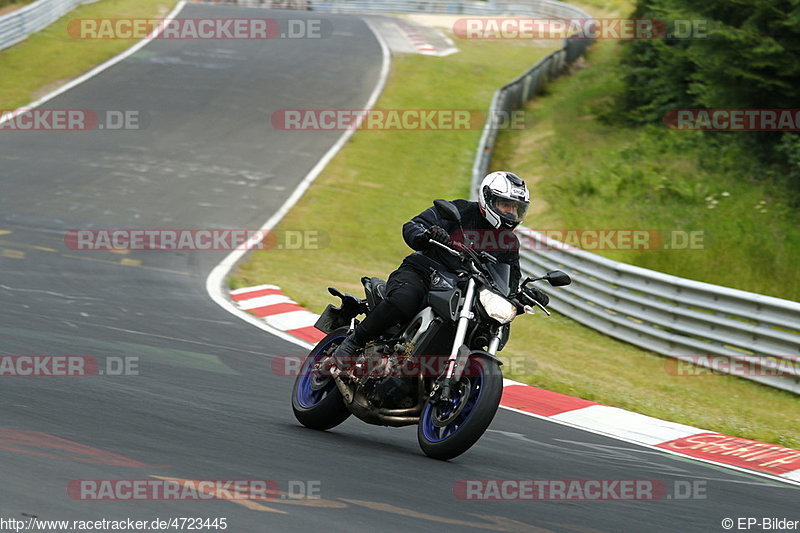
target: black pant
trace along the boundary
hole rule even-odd
[[[430,280],[428,276],[409,266],[403,265],[389,275],[386,288],[386,298],[379,303],[355,329],[354,340],[361,345],[375,338],[395,324],[404,323],[408,321],[424,307],[425,299],[430,287]]]

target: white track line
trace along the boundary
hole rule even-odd
[[[186,0],[181,0],[167,16],[164,23],[157,26],[149,35],[126,50],[55,90],[47,94],[41,98],[27,105],[21,107],[11,113],[0,116],[0,125],[19,113],[38,107],[43,104],[82,83],[99,74],[135,53],[155,39],[166,26],[169,21],[173,20],[186,4]]]
[[[800,487],[800,482],[793,479],[776,475],[749,469],[735,465],[717,462],[707,459],[695,457],[679,453],[675,451],[645,443],[617,434],[603,431],[599,429],[582,426],[563,420],[555,419],[551,417],[540,415],[501,405],[500,408],[527,416],[588,432],[604,436],[675,456],[690,461],[697,461],[718,467],[734,470],[744,473]]]
[[[232,252],[221,261],[212,271],[207,278],[206,289],[212,299],[227,311],[272,334],[309,350],[313,345],[298,339],[282,331],[275,329],[253,315],[243,311],[225,296],[223,285],[224,280],[229,271],[248,250],[256,245],[259,239],[257,237],[240,249]],[[509,411],[608,437],[679,457],[745,473],[789,484],[800,486],[800,482],[777,476],[747,469],[733,465],[721,464],[705,459],[692,457],[618,435],[604,432],[598,429],[584,427],[565,421],[539,415],[504,406],[499,406]],[[266,231],[272,229],[296,203],[329,162],[341,149],[355,130],[347,130],[311,170],[281,207],[260,229]],[[365,22],[375,35],[382,48],[383,60],[380,78],[367,103],[366,109],[371,109],[382,91],[388,77],[390,62],[390,51],[380,34],[366,19]]]
[[[278,286],[270,284],[257,285],[257,286],[241,288],[239,289],[229,291],[231,295],[235,295],[240,294],[252,292],[268,289],[278,290],[280,289]]]
[[[245,248],[232,252],[211,271],[206,282],[206,289],[212,299],[224,309],[250,323],[278,337],[308,349],[313,346],[266,324],[256,317],[239,309],[224,295],[223,284],[226,275],[235,264],[259,239],[247,243]],[[722,464],[700,458],[690,457],[665,449],[594,429],[583,427],[564,421],[527,412],[504,406],[499,407],[513,412],[623,441],[680,457],[750,474],[789,484],[800,486],[800,481],[784,478],[731,465]],[[135,53],[155,39],[160,31],[158,27],[148,36],[128,49],[30,104],[18,108],[12,114],[35,108],[99,74]],[[310,171],[278,211],[260,229],[266,231],[274,227],[294,205],[330,161],[341,149],[355,130],[347,130]],[[366,109],[371,109],[385,86],[388,76],[391,59],[389,49],[379,32],[366,20],[364,20],[380,44],[383,56],[380,77],[366,105]],[[175,18],[186,5],[186,0],[181,0],[166,18],[167,22]],[[0,117],[0,125],[7,121],[11,116]],[[272,284],[258,287],[273,288]]]
[[[235,265],[249,250],[257,245],[260,239],[256,236],[239,249],[232,252],[221,261],[210,273],[206,281],[206,289],[210,297],[225,310],[262,329],[274,335],[309,350],[313,345],[272,327],[260,319],[239,309],[225,294],[224,282],[227,275]],[[355,129],[349,129],[343,133],[334,145],[323,156],[309,172],[285,202],[264,224],[260,229],[264,232],[273,228],[297,202],[335,155],[339,152],[355,131]],[[365,109],[369,110],[373,107],[384,88],[389,74],[391,59],[389,48],[379,32],[366,19],[362,19],[374,34],[381,48],[382,54],[382,64],[379,79],[366,104]]]

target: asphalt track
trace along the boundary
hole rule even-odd
[[[363,107],[377,80],[382,56],[376,38],[359,18],[328,15],[335,31],[325,40],[223,41],[155,41],[114,67],[45,104],[52,109],[135,109],[148,111],[148,127],[140,131],[65,133],[0,133],[0,232],[0,261],[0,355],[63,354],[109,357],[138,357],[138,376],[0,378],[0,517],[82,520],[109,518],[227,517],[230,532],[378,531],[610,531],[719,531],[724,517],[797,517],[800,494],[795,487],[657,452],[623,442],[501,410],[484,438],[468,453],[448,464],[428,459],[418,450],[414,428],[391,429],[369,426],[352,419],[330,432],[307,431],[295,422],[288,402],[293,379],[274,374],[269,363],[274,356],[299,353],[301,349],[239,320],[209,300],[204,287],[207,274],[225,252],[75,252],[64,247],[64,232],[74,228],[257,228],[277,209],[339,134],[282,132],[270,128],[268,116],[276,108]],[[248,506],[233,502],[79,501],[66,494],[69,481],[83,479],[150,479],[156,476],[185,479],[271,479],[287,491],[290,480],[318,481],[322,500],[284,500]],[[452,490],[458,479],[657,479],[672,487],[674,480],[705,482],[705,499],[642,501],[475,502],[456,499]],[[258,10],[191,5],[180,17],[265,16]],[[92,447],[73,449],[43,434]],[[271,18],[320,16],[272,11]]]

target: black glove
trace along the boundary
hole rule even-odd
[[[446,230],[440,226],[434,225],[427,229],[424,234],[426,244],[429,239],[446,245],[450,245],[450,236]]]
[[[534,301],[538,302],[543,306],[547,306],[549,303],[549,297],[542,291],[534,287],[527,287],[519,292],[518,299],[523,305],[528,305],[535,306]]]

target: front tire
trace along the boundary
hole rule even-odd
[[[449,460],[467,451],[484,433],[493,419],[498,408],[503,388],[502,374],[498,362],[485,356],[472,355],[460,383],[462,392],[454,394],[451,404],[445,407],[432,403],[430,397],[423,408],[418,427],[418,442],[423,452],[430,457],[442,460]]]
[[[322,430],[330,429],[344,422],[351,414],[345,404],[342,396],[332,378],[323,376],[313,370],[315,363],[327,356],[328,352],[340,343],[347,336],[348,328],[340,328],[330,333],[317,344],[306,359],[295,381],[292,393],[292,409],[297,420],[303,425],[311,429]]]

